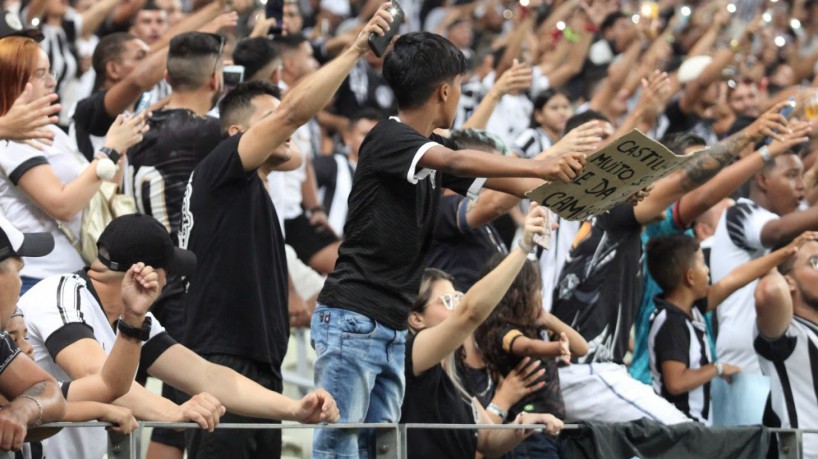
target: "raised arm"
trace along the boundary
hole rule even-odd
[[[22,175],[16,185],[29,196],[38,206],[53,218],[64,221],[70,220],[87,206],[94,194],[103,182],[97,174],[97,164],[99,160],[94,160],[72,181],[63,185],[52,166],[46,163],[33,167]],[[116,120],[109,130],[105,145],[121,153],[140,140],[145,128],[146,115],[144,113],[127,120],[121,117]],[[69,156],[74,154],[69,152]]]
[[[122,0],[100,0],[93,3],[92,6],[81,14],[82,24],[80,35],[83,36],[90,34],[95,33],[100,26],[105,20],[108,15]]]
[[[655,219],[670,205],[686,193],[694,189],[713,177],[728,164],[747,146],[760,140],[765,136],[770,136],[778,140],[784,140],[777,132],[784,132],[787,128],[787,120],[777,112],[784,104],[780,104],[764,114],[748,127],[709,148],[697,153],[679,170],[656,182],[656,186],[652,193],[641,203],[634,208],[637,221],[647,224]]]
[[[488,316],[500,301],[527,259],[528,252],[521,247],[517,247],[509,253],[505,260],[478,282],[467,292],[458,306],[449,317],[438,325],[422,331],[416,336],[412,355],[413,369],[416,375],[420,374],[437,364],[448,354],[455,351]],[[533,235],[544,233],[545,209],[533,202],[526,221],[523,242],[532,248]]]
[[[760,335],[771,340],[779,338],[785,333],[793,319],[793,304],[790,289],[784,277],[776,270],[772,270],[759,281],[754,294],[755,306],[757,317],[756,322]]]
[[[484,129],[501,98],[510,92],[526,90],[531,87],[532,75],[531,69],[527,64],[519,62],[515,59],[510,69],[502,74],[495,82],[467,121],[463,124],[463,129],[471,128],[480,129]]]
[[[737,290],[768,273],[785,260],[794,255],[804,242],[818,239],[818,232],[805,232],[786,246],[768,254],[745,263],[734,269],[721,280],[710,287],[707,298],[708,302],[707,307],[708,311],[713,310],[730,295]]]
[[[102,367],[101,371],[75,380],[69,385],[68,401],[85,401],[110,403],[129,392],[139,363],[142,344],[141,340],[118,333],[113,346]],[[122,319],[128,326],[141,328],[148,310],[160,292],[157,272],[152,267],[139,263],[130,268],[123,279],[122,288],[122,295],[125,308]]]
[[[690,224],[698,217],[742,185],[763,167],[764,160],[759,150],[727,166],[714,177],[680,198],[679,209],[679,218],[684,225]],[[788,123],[791,131],[782,135],[784,141],[773,141],[767,149],[769,156],[774,158],[790,150],[793,146],[808,141],[807,135],[811,128],[809,123],[796,121]]]
[[[291,89],[275,112],[248,130],[241,138],[238,149],[244,169],[248,171],[258,168],[280,144],[290,137],[295,130],[326,106],[360,57],[368,51],[367,39],[371,32],[383,36],[393,19],[388,12],[391,3],[384,3],[365,27],[359,34],[354,45]]]

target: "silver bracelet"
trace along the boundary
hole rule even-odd
[[[487,411],[496,415],[501,418],[501,422],[503,422],[507,419],[508,415],[508,411],[505,410],[493,403],[491,403],[486,407],[486,411]]]
[[[42,424],[43,417],[44,413],[44,409],[40,401],[34,397],[27,394],[23,394],[19,396],[18,395],[17,399],[24,398],[28,399],[34,402],[37,406],[39,411],[37,421],[30,427],[36,427]]]
[[[533,253],[535,249],[534,245],[530,246],[529,246],[525,244],[523,238],[518,239],[518,246],[524,250],[524,252],[529,253]]]

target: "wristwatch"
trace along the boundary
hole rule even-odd
[[[150,334],[152,322],[151,317],[145,317],[141,328],[133,327],[125,323],[124,319],[121,315],[117,321],[117,329],[125,336],[141,340],[142,342],[146,341],[150,338]]]
[[[713,363],[715,367],[717,372],[717,376],[722,376],[724,372],[723,364],[720,362],[717,361]]]

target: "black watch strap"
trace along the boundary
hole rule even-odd
[[[145,317],[141,328],[133,327],[125,323],[121,315],[117,322],[117,329],[125,336],[138,339],[144,342],[150,338],[150,334],[152,322],[151,317]]]

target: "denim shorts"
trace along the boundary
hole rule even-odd
[[[362,314],[319,304],[311,319],[311,340],[317,355],[314,368],[316,386],[327,390],[336,400],[340,413],[340,423],[397,423],[400,418],[400,410],[405,390],[404,362],[405,356],[406,331],[396,331]],[[313,444],[313,458],[375,458],[375,433],[371,431],[361,431],[334,429],[318,429],[315,433]]]

